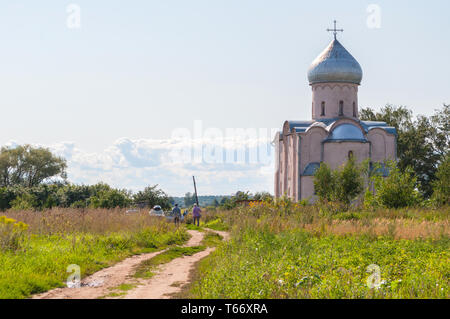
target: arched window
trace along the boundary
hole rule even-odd
[[[348,158],[349,160],[353,158],[353,151],[349,151],[348,154]]]
[[[353,102],[353,117],[357,117],[357,113],[356,104],[357,103]]]
[[[321,116],[325,116],[325,102],[322,102],[321,105]]]
[[[339,103],[339,116],[343,116],[344,114],[344,103],[345,102],[341,101]]]

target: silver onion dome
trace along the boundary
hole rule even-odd
[[[308,79],[310,84],[329,82],[337,82],[352,83],[360,85],[363,75],[361,67],[357,61],[342,45],[339,41],[335,39],[329,45],[313,62],[308,71]]]

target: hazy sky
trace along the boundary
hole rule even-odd
[[[200,175],[199,189],[205,193],[230,193],[240,189],[272,191],[272,166],[263,164],[232,166],[170,165],[163,157],[171,148],[171,137],[175,128],[193,129],[194,120],[201,120],[204,128],[278,128],[286,120],[311,118],[311,95],[306,76],[308,66],[333,38],[326,30],[335,18],[345,31],[338,39],[362,65],[364,76],[359,95],[360,106],[382,107],[387,103],[406,105],[416,113],[430,114],[445,102],[450,103],[450,18],[450,2],[446,0],[421,1],[401,0],[392,1],[206,0],[120,0],[38,1],[2,0],[0,4],[0,103],[1,107],[0,144],[29,143],[50,146],[69,159],[69,179],[79,183],[90,183],[103,180],[116,186],[136,189],[147,184],[159,184],[175,196],[191,190],[189,176]],[[380,28],[368,28],[369,4],[376,4],[381,10]],[[66,12],[72,2],[80,8],[81,28],[68,28],[67,21],[73,12]]]

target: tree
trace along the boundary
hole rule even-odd
[[[450,156],[448,153],[444,160],[439,167],[436,174],[437,179],[433,183],[434,192],[433,195],[433,199],[437,205],[450,205]]]
[[[335,191],[336,197],[339,201],[347,205],[349,205],[363,190],[364,183],[363,174],[363,170],[361,166],[356,164],[356,161],[352,155],[347,162],[335,173],[336,177],[336,187]]]
[[[0,148],[0,186],[6,187],[15,185],[19,185],[27,187],[32,187],[38,185],[47,180],[53,177],[59,177],[63,179],[67,178],[66,171],[67,165],[65,159],[55,156],[46,148],[36,148],[29,145],[25,145],[14,148],[4,147]]]
[[[336,186],[336,180],[335,175],[333,171],[326,163],[322,162],[319,168],[316,172],[314,176],[314,187],[315,193],[321,201],[332,201],[334,198]]]
[[[390,208],[399,208],[413,206],[419,203],[421,199],[421,195],[416,188],[416,182],[417,178],[414,174],[412,167],[407,167],[405,171],[401,171],[395,162],[386,162],[386,166],[389,172],[388,176],[384,177],[379,174],[372,177],[375,192],[374,197],[375,203],[380,206]]]
[[[348,206],[350,203],[362,193],[364,185],[364,175],[365,171],[364,164],[357,164],[354,157],[350,157],[348,161],[337,170],[333,170],[325,163],[322,162],[314,177],[314,185],[316,194],[321,201],[336,201],[344,204]]]
[[[434,115],[431,118],[431,122],[433,123],[432,138],[433,143],[436,151],[440,154],[442,158],[446,157],[449,151],[450,147],[450,104],[444,104],[443,110],[436,110]]]
[[[124,190],[110,189],[110,190],[98,192],[100,193],[91,197],[90,197],[89,201],[92,208],[114,208],[118,207],[122,208],[127,206],[131,203],[131,199],[128,192]]]
[[[449,149],[450,106],[444,104],[443,110],[436,110],[434,115],[429,118],[419,115],[414,121],[412,112],[403,106],[398,106],[387,105],[378,112],[370,108],[361,109],[360,116],[361,120],[379,121],[383,121],[397,129],[397,145],[398,167],[404,172],[408,166],[412,167],[417,176],[418,187],[422,193],[427,198],[431,196],[433,191],[432,184],[436,177],[437,167]]]
[[[0,187],[0,211],[4,211],[12,207],[12,201],[17,198],[18,194],[18,189],[14,187]]]
[[[250,200],[251,196],[251,195],[249,191],[243,192],[245,191],[237,191],[233,197],[232,195],[232,199],[234,202],[239,201],[246,200]]]
[[[257,192],[253,197],[254,200],[270,201],[273,200],[273,196],[268,192]]]
[[[171,209],[171,199],[162,189],[158,189],[158,185],[153,185],[155,186],[150,186],[146,187],[143,191],[140,191],[134,195],[134,203],[143,203],[151,207],[156,205],[160,205],[164,209]]]
[[[11,202],[11,208],[15,210],[31,210],[37,207],[38,206],[37,202],[37,198],[33,194],[27,193],[22,193],[24,194],[20,195]]]
[[[195,203],[196,203],[196,199],[195,194],[192,194],[189,192],[185,194],[184,200],[184,204],[186,207],[190,207],[191,206]]]
[[[94,194],[93,191],[95,186],[79,185],[70,184],[60,187],[57,191],[57,196],[60,206],[65,207],[73,207],[80,208],[87,207],[88,203],[88,199]]]

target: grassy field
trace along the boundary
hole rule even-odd
[[[126,215],[121,210],[86,210],[56,209],[51,211],[41,212],[10,212],[1,214],[22,222],[30,226],[16,238],[12,236],[14,224],[12,221],[0,223],[0,240],[2,244],[0,252],[0,298],[25,298],[35,293],[43,292],[56,287],[62,287],[68,276],[67,267],[72,264],[79,265],[82,278],[127,257],[134,254],[159,250],[172,245],[184,243],[189,237],[184,227],[177,229],[172,225],[144,214]]]
[[[182,297],[198,298],[449,298],[450,246],[448,221],[449,209],[445,208],[438,210],[426,209],[383,210],[368,212],[339,213],[324,207],[305,207],[290,204],[282,205],[265,204],[246,208],[239,208],[231,212],[217,212],[214,217],[217,221],[212,224],[230,225],[232,236],[230,241],[219,245],[217,250],[198,264],[193,283]]]
[[[136,270],[136,277],[150,277],[154,267],[178,257],[193,254],[208,247],[217,246],[215,252],[199,262],[191,276],[193,281],[175,297],[194,298],[449,298],[450,263],[450,247],[449,208],[435,209],[413,209],[340,212],[333,207],[305,206],[282,201],[276,204],[257,204],[228,211],[204,211],[199,228],[190,224],[180,228],[144,213],[126,215],[120,210],[92,210],[58,209],[42,212],[12,212],[0,213],[11,219],[0,218],[0,298],[26,298],[36,293],[63,286],[68,277],[67,266],[75,264],[80,266],[82,278],[133,254],[170,248]],[[203,231],[205,236],[200,246],[187,248],[169,246],[183,244],[188,239],[187,228]],[[231,232],[231,239],[226,242],[219,235],[205,230],[204,227]],[[133,287],[121,286],[117,294]]]

